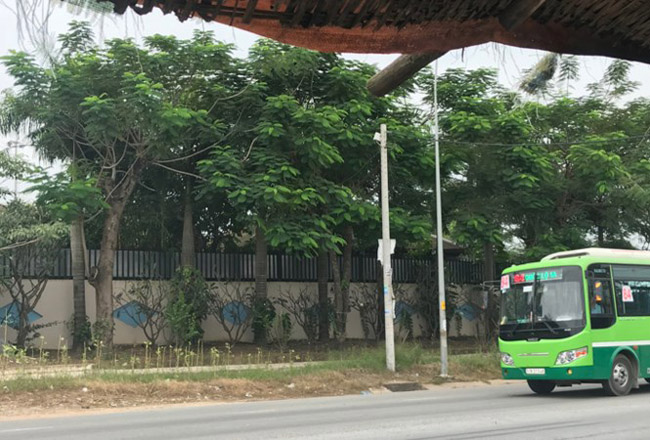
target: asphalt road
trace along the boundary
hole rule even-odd
[[[608,397],[596,386],[583,386],[558,390],[549,396],[533,396],[524,383],[463,389],[444,389],[376,395],[366,395],[184,407],[78,416],[0,422],[0,440],[40,440],[195,439],[319,439],[324,440],[403,439],[414,440],[437,439],[482,439],[487,438],[510,439],[546,439],[609,438],[650,439],[650,385],[644,385],[627,397]]]

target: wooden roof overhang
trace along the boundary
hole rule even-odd
[[[122,13],[129,7],[142,15],[157,7],[166,13],[175,13],[181,21],[194,16],[227,24],[286,43],[320,51],[339,52],[419,54],[399,59],[391,68],[406,77],[447,51],[490,42],[495,42],[518,47],[581,55],[600,55],[650,63],[650,0],[96,0],[113,2],[116,13]]]

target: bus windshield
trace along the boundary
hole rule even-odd
[[[500,328],[500,336],[503,340],[564,338],[580,331],[585,327],[585,313],[582,274],[580,267],[557,267],[511,273],[502,277],[501,286],[502,294]]]

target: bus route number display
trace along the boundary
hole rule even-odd
[[[562,280],[562,270],[558,269],[544,271],[532,272],[517,273],[513,275],[513,280],[514,284],[518,284],[531,283],[535,281],[535,279],[538,281],[547,281]]]
[[[503,275],[501,278],[500,289],[502,290],[506,290],[510,288],[510,276],[508,275]]]
[[[634,302],[634,299],[631,288],[629,285],[623,285],[622,288],[622,301],[625,302]]]

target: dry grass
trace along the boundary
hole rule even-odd
[[[383,369],[383,353],[378,349],[367,349],[349,353],[349,357],[299,369],[229,371],[194,373],[152,374],[94,373],[78,378],[67,378],[17,379],[4,382],[0,391],[0,412],[4,417],[27,414],[58,413],[73,410],[134,407],[183,403],[224,402],[356,394],[372,388],[376,389],[390,381],[414,382],[424,384],[439,383],[439,363],[435,353],[413,346],[402,346],[398,352],[398,373],[389,373]],[[455,381],[485,381],[501,377],[496,354],[474,354],[470,355],[451,355],[450,360],[450,371]]]
[[[247,364],[258,364],[353,359],[367,351],[383,354],[383,342],[360,340],[349,340],[342,344],[332,341],[325,343],[309,343],[305,341],[291,341],[283,351],[272,345],[262,347],[244,342],[231,347],[228,343],[208,344],[201,344],[190,347],[181,347],[163,346],[156,348],[142,344],[129,346],[125,345],[117,346],[111,351],[103,348],[100,354],[95,350],[88,348],[82,351],[73,352],[61,347],[56,350],[38,346],[24,350],[16,349],[0,354],[0,370],[11,370],[35,367],[65,365],[85,365],[92,364],[96,367],[115,369],[135,369],[153,367],[199,366]],[[450,353],[455,354],[473,353],[477,351],[476,342],[471,338],[454,338],[450,345]],[[424,353],[431,355],[438,352],[437,342],[432,345],[431,341],[418,341],[400,344],[408,350],[417,347]]]

